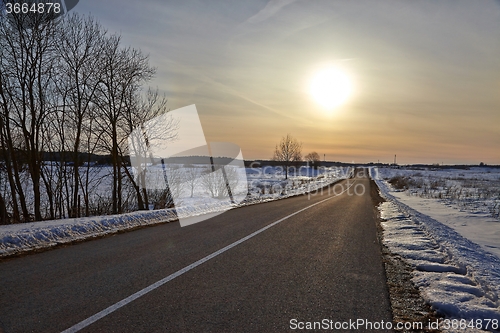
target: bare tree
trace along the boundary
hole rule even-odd
[[[302,160],[302,144],[300,143],[294,138],[289,134],[281,139],[280,143],[276,145],[273,160],[281,163],[285,170],[285,179],[289,178],[288,177],[288,168],[293,164]]]
[[[76,14],[54,21],[42,16],[12,15],[6,19],[4,11],[0,11],[0,180],[3,186],[0,195],[0,215],[3,224],[7,220],[16,222],[37,221],[49,218],[86,215],[96,212],[119,213],[134,206],[137,201],[139,209],[148,209],[148,192],[136,182],[128,167],[126,139],[133,129],[168,111],[166,107],[166,98],[151,90],[143,94],[142,85],[150,80],[156,71],[148,64],[148,57],[135,49],[122,47],[119,36],[110,36],[92,17],[84,18]],[[112,205],[99,201],[97,209],[91,208],[92,200],[89,195],[102,180],[102,176],[91,170],[91,158],[94,153],[108,153],[112,163]],[[126,203],[122,205],[122,188],[130,189],[128,193],[123,193]],[[82,194],[85,206],[84,211],[79,208]],[[171,131],[163,131],[162,136],[174,136]]]
[[[201,182],[202,186],[208,191],[213,198],[225,198],[229,196],[229,191],[237,186],[239,182],[238,171],[236,167],[219,165],[214,165],[213,167],[211,166],[206,167],[202,173]]]
[[[169,190],[174,200],[179,200],[183,195],[186,188],[186,184],[184,182],[184,171],[182,167],[177,165],[169,167],[168,180],[168,184]]]
[[[1,92],[5,111],[7,112],[8,124],[12,128],[4,129],[8,145],[13,145],[12,137],[9,137],[13,131],[19,133],[21,137],[20,148],[16,151],[24,156],[31,180],[33,196],[33,218],[37,221],[42,220],[41,201],[42,153],[44,146],[44,123],[54,109],[50,101],[50,95],[55,85],[56,67],[58,59],[55,55],[55,38],[57,27],[56,23],[52,21],[47,22],[43,16],[14,14],[10,18],[8,23],[2,20],[0,31],[3,51],[0,71],[5,79],[0,79],[3,87]],[[20,199],[25,221],[32,219],[27,210],[24,194],[18,184],[13,184]],[[11,151],[11,162],[17,163],[18,156],[13,155],[15,151]],[[19,168],[13,172],[19,174]],[[29,22],[30,29],[25,29]]]
[[[59,111],[65,115],[63,130],[68,129],[68,133],[64,137],[69,143],[63,143],[71,153],[71,159],[73,165],[71,179],[72,195],[69,203],[70,209],[69,216],[74,217],[81,213],[77,210],[79,203],[80,183],[81,185],[80,167],[83,162],[80,157],[82,150],[82,139],[85,123],[90,119],[90,112],[98,84],[100,80],[99,61],[105,40],[105,31],[94,19],[89,17],[85,19],[74,13],[64,20],[58,35],[57,52],[60,56],[58,94],[61,98],[62,105]],[[64,118],[62,114],[59,118]]]
[[[152,143],[164,145],[169,142],[176,140],[179,121],[168,114],[167,101],[166,96],[160,96],[157,90],[148,89],[145,96],[140,96],[137,91],[126,100],[127,106],[124,112],[122,127],[126,141],[126,148],[122,148],[125,140],[120,143],[120,149],[122,160],[125,156],[124,151],[129,151],[129,157],[146,159],[147,157],[149,146]],[[146,179],[148,170],[142,163],[134,163],[135,174],[126,168],[124,168],[125,173],[132,184],[137,197],[138,210],[148,209],[149,201],[146,183]],[[139,134],[137,128],[145,129]],[[146,145],[142,144],[146,141]]]
[[[184,179],[187,184],[188,184],[190,191],[190,197],[192,198],[194,195],[194,190],[198,182],[200,175],[200,169],[192,165],[184,165]]]
[[[2,186],[4,183],[4,165],[2,162],[2,156],[0,153],[0,224],[6,224],[8,221],[8,214],[6,202],[5,198],[4,198]],[[0,150],[0,151],[0,152],[4,150]]]
[[[120,143],[125,140],[126,135],[123,131],[121,124],[125,113],[128,108],[127,101],[140,89],[141,85],[151,79],[155,71],[148,63],[148,57],[144,55],[138,50],[131,48],[120,48],[120,37],[116,36],[110,36],[103,47],[102,56],[100,60],[101,68],[101,79],[96,92],[96,104],[101,114],[99,118],[101,127],[106,136],[103,141],[104,145],[109,151],[111,155],[113,169],[112,192],[112,211],[114,214],[122,212],[122,176],[123,160],[120,153]]]
[[[320,158],[319,154],[317,152],[313,151],[305,156],[304,158],[313,168],[317,168],[321,159]]]

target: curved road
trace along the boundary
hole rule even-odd
[[[327,321],[331,326],[352,323],[345,332],[353,330],[352,322],[361,319],[372,322],[391,321],[391,314],[384,270],[376,234],[376,217],[370,194],[370,181],[361,176],[338,183],[335,194],[325,189],[323,195],[301,196],[232,210],[209,220],[182,228],[176,223],[164,224],[27,256],[0,261],[0,332],[166,332],[275,332],[298,331],[309,322]],[[251,238],[235,244],[257,231]],[[347,191],[339,195],[341,187]],[[227,246],[223,253],[215,253]],[[367,331],[361,326],[357,331]]]

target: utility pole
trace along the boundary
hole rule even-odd
[[[395,153],[394,160],[394,165],[396,165],[397,164],[396,159],[396,155]]]

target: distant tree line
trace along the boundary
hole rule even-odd
[[[42,15],[19,14],[8,18],[0,17],[0,219],[4,224],[67,217],[88,216],[92,213],[89,195],[93,188],[92,182],[93,172],[90,161],[95,154],[108,155],[112,166],[111,177],[111,196],[110,213],[121,213],[124,209],[124,186],[130,186],[138,209],[148,209],[148,193],[137,184],[127,165],[127,137],[133,129],[167,111],[166,98],[159,95],[157,91],[145,90],[144,86],[155,75],[155,69],[150,66],[148,57],[135,48],[123,47],[120,36],[110,34],[91,17],[85,17],[74,14],[57,21],[45,21]],[[51,154],[57,154],[56,160],[65,163],[46,163],[47,157]]]

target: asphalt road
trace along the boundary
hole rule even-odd
[[[176,223],[160,225],[31,255],[0,261],[0,332],[61,332],[113,305],[113,311],[85,327],[79,332],[284,332],[300,327],[298,323],[331,320],[330,324],[364,319],[372,322],[391,321],[391,314],[384,270],[376,234],[376,217],[370,195],[369,179],[358,177],[349,181],[353,186],[343,194],[335,195],[325,190],[323,195],[303,196],[235,209],[206,221],[182,228]],[[284,220],[122,306],[118,302],[211,254],[287,216]],[[336,188],[338,194],[340,185],[347,189],[348,181],[342,181]],[[294,215],[289,215],[316,203],[316,205]]]

